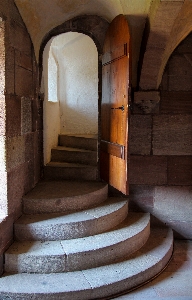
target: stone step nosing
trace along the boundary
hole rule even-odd
[[[23,243],[15,242],[9,250],[5,254],[5,272],[20,272],[53,273],[66,272],[80,270],[98,266],[103,264],[111,263],[129,255],[141,248],[144,245],[148,238],[150,233],[150,218],[149,214],[140,214],[140,219],[134,224],[130,225],[130,222],[123,227],[109,232],[103,233],[90,237],[80,238],[75,240],[71,240],[54,242],[27,242]],[[47,247],[53,249],[51,254],[42,254],[42,251],[46,251]],[[29,248],[29,252],[23,254],[22,251]],[[31,247],[35,247],[35,251],[30,251]],[[61,246],[61,250],[57,244],[58,242]],[[53,268],[50,263],[54,261]],[[75,250],[74,247],[78,247]]]
[[[173,234],[168,234],[167,232],[165,239],[160,241],[163,245],[165,241],[165,247],[163,247],[163,251],[160,258],[154,256],[147,252],[140,255],[140,251],[136,252],[133,258],[118,263],[91,269],[64,273],[46,274],[4,274],[0,279],[0,297],[5,300],[7,296],[11,299],[31,299],[32,296],[34,300],[40,299],[43,300],[62,299],[80,299],[84,300],[102,298],[107,297],[111,297],[119,293],[133,288],[149,280],[159,273],[167,264],[172,254],[173,246]],[[159,234],[152,235],[152,241],[156,240],[156,245],[154,248],[154,253],[158,250],[159,238],[161,234],[159,231]],[[146,245],[151,243],[150,237]]]
[[[62,197],[56,197],[49,199],[45,199],[36,198],[38,197],[29,199],[27,196],[23,198],[23,210],[24,214],[55,213],[63,212],[68,213],[75,212],[73,211],[87,209],[91,207],[99,204],[107,200],[108,188],[107,184],[101,188],[97,190],[85,194],[65,197],[61,198]]]
[[[74,213],[69,215],[55,214],[28,215],[24,215],[14,223],[14,233],[16,241],[33,240],[40,240],[44,241],[53,240],[51,241],[66,239],[71,239],[93,235],[100,233],[104,231],[109,230],[120,223],[126,218],[128,211],[128,201],[121,201],[121,202],[112,204],[110,210],[108,205],[103,205],[93,209],[89,209],[82,212]],[[77,221],[70,221],[75,220]]]

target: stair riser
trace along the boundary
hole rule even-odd
[[[142,247],[146,242],[149,236],[150,232],[150,227],[149,223],[142,231],[135,235],[122,241],[115,244],[115,243],[107,247],[102,248],[102,244],[100,249],[66,254],[68,250],[67,250],[65,246],[65,241],[58,243],[58,250],[62,244],[63,254],[59,253],[58,255],[38,255],[40,256],[25,253],[16,255],[8,253],[5,254],[5,272],[22,273],[54,273],[74,271],[86,269],[100,266],[117,262],[120,259],[127,257]],[[50,248],[52,246],[50,243]]]
[[[128,205],[126,204],[116,211],[108,215],[79,222],[70,223],[64,224],[46,224],[46,221],[43,226],[37,223],[39,222],[30,224],[31,225],[15,223],[14,230],[15,240],[20,241],[35,241],[33,240],[40,241],[52,241],[78,238],[98,234],[110,229],[119,224],[126,218],[128,211]]]
[[[91,165],[97,165],[97,153],[93,151],[92,152],[88,152],[72,151],[62,150],[52,149],[51,154],[51,161],[57,162],[64,162],[77,163]]]
[[[31,201],[27,199],[23,198],[23,209],[25,214],[52,213],[59,213],[63,212],[66,213],[70,213],[78,210],[78,211],[92,207],[97,205],[103,202],[107,199],[108,191],[108,187],[106,186],[101,189],[92,193],[74,197],[70,197],[55,199],[35,199]]]
[[[70,136],[60,135],[59,138],[59,145],[61,146],[65,146],[75,148],[84,149],[88,150],[97,151],[97,139],[87,138],[82,137]]]
[[[92,180],[90,181],[97,180],[98,175],[97,168],[98,167],[57,167],[45,166],[44,169],[44,178],[47,179],[52,179],[59,180],[57,179],[64,180]]]
[[[157,231],[149,238],[149,240],[144,247],[128,260],[123,261],[119,263],[97,268],[89,269],[80,271],[52,274],[19,274],[9,275],[0,278],[0,299],[12,299],[49,300],[60,299],[70,300],[83,299],[83,300],[113,297],[118,294],[129,290],[141,284],[143,284],[161,272],[168,262],[172,254],[173,246],[173,235],[171,231],[167,232]]]

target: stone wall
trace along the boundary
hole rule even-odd
[[[41,176],[42,156],[42,102],[38,97],[38,80],[37,67],[31,42],[29,35],[15,5],[13,0],[8,0],[0,2],[0,105],[0,146],[1,150],[0,165],[0,175],[1,179],[0,184],[0,230],[1,234],[0,239],[0,274],[2,270],[2,253],[8,246],[12,240],[13,226],[13,222],[21,215],[22,205],[22,196],[30,190],[37,182]]]
[[[168,62],[162,80],[160,88],[160,92],[143,91],[135,93],[133,112],[131,116],[130,125],[130,151],[131,155],[130,160],[130,206],[132,209],[141,208],[152,213],[156,217],[163,222],[171,226],[175,231],[176,236],[186,238],[192,239],[192,133],[192,33],[175,49]]]

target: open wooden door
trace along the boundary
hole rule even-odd
[[[104,43],[102,65],[102,92],[101,115],[101,148],[100,163],[101,179],[102,179],[118,190],[127,195],[129,194],[128,175],[128,132],[129,100],[130,64],[129,60],[130,46],[130,35],[127,21],[123,15],[119,15],[113,20],[108,29]]]

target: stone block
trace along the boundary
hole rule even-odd
[[[25,162],[28,162],[34,160],[34,137],[35,133],[27,133],[29,134],[25,134]]]
[[[23,164],[25,160],[25,138],[22,136],[16,136],[18,137],[7,138],[6,143],[6,152],[7,166],[7,170],[9,171],[14,168],[21,164]]]
[[[21,96],[27,97],[32,96],[33,96],[33,89],[32,72],[21,67],[17,66],[15,66],[15,91],[16,95]]]
[[[0,239],[0,254],[2,254],[8,247],[11,243],[13,238],[13,226],[14,218],[12,215],[0,220],[0,230],[1,234]]]
[[[5,87],[5,44],[4,40],[5,30],[5,20],[4,22],[1,18],[0,20],[0,95],[4,95]]]
[[[6,134],[6,109],[5,100],[5,96],[1,95],[0,98],[0,136],[2,136]]]
[[[154,194],[154,211],[155,215],[162,217],[167,220],[172,220],[182,222],[191,222],[192,210],[192,186],[187,187],[181,186],[158,186],[160,187],[155,187]]]
[[[174,231],[174,235],[176,239],[183,239],[192,240],[192,221],[183,221],[173,220],[169,220],[167,223],[167,225],[171,227]]]
[[[131,156],[130,159],[130,169],[129,167],[130,173],[130,184],[143,185],[160,185],[167,184],[167,158],[162,156]]]
[[[161,94],[160,113],[163,114],[192,114],[192,91],[176,91],[178,92],[172,91],[162,91]]]
[[[191,115],[162,115],[158,116],[154,116],[153,121],[154,119],[153,126],[153,154],[156,155],[192,155],[192,122]]]
[[[11,137],[13,136],[17,136],[21,134],[21,98],[14,95],[6,95],[6,130],[7,136]]]
[[[25,27],[17,22],[16,22],[12,20],[11,21],[9,25],[9,42],[12,47],[19,50],[19,51],[24,52],[29,55],[31,55],[31,42],[30,37]]]
[[[0,277],[3,273],[3,266],[4,268],[3,259],[3,254],[0,254]]]
[[[15,168],[12,168],[8,173],[7,181],[8,205],[8,212],[9,214],[17,212],[18,213],[21,215],[22,209],[22,198],[24,194],[24,190],[26,171],[26,167],[24,163],[22,164],[21,164]]]
[[[148,212],[152,211],[153,207],[154,189],[154,187],[152,186],[140,185],[130,185],[129,204],[129,211],[137,211],[140,209],[141,209]]]
[[[192,71],[191,64],[185,56],[181,55],[173,55],[169,60],[169,91],[185,91],[192,90]]]
[[[8,47],[6,52],[6,56],[5,73],[5,94],[14,94],[15,92],[15,55],[14,48],[10,47]]]
[[[130,154],[150,155],[151,149],[151,134],[152,120],[151,116],[137,115],[131,115],[130,120],[130,129],[129,134],[130,132],[129,148]]]
[[[21,97],[21,134],[23,134],[28,133],[32,131],[32,107],[31,98],[29,97]]]
[[[158,78],[159,66],[161,66],[162,62],[162,56],[164,52],[164,49],[152,47],[148,49],[144,56],[144,61],[141,74],[142,75],[141,78],[139,85],[139,87],[143,90],[156,90],[158,87]],[[153,67],[156,66],[155,68]]]
[[[168,185],[192,185],[192,156],[169,156],[168,159]]]
[[[0,205],[0,219],[6,217],[8,213],[8,209],[7,196],[7,172],[3,171],[0,171],[0,179],[1,177],[0,186],[0,200],[1,198]]]
[[[34,131],[38,130],[42,130],[43,128],[43,101],[40,99],[34,99],[32,102],[32,130]]]
[[[0,136],[0,171],[6,171],[6,140],[5,136]]]
[[[32,63],[32,59],[30,55],[26,55],[26,54],[17,50],[15,50],[15,64],[20,67],[21,67],[30,71],[32,71],[33,68]]]
[[[37,184],[37,179],[35,183],[35,178],[34,172],[35,174],[34,165],[34,160],[31,160],[25,163],[25,173],[24,190],[24,194],[28,193],[32,188],[34,188],[35,184],[36,182]]]

